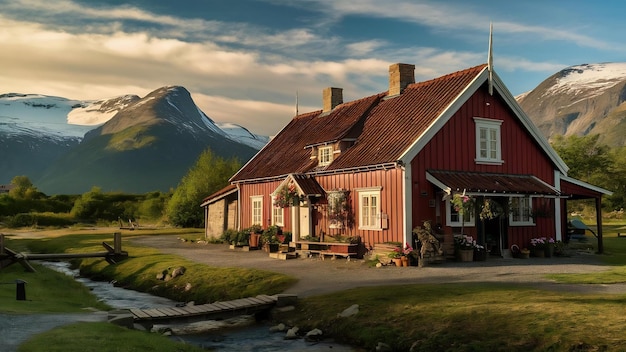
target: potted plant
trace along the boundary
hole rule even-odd
[[[546,255],[547,248],[549,244],[551,239],[549,240],[548,238],[544,237],[535,237],[537,238],[533,238],[530,240],[530,244],[531,254],[535,257],[545,257]],[[554,243],[553,239],[551,243]]]
[[[392,252],[388,253],[388,257],[391,258],[397,268],[402,266],[402,261],[401,256],[402,258],[402,252],[400,248],[401,247],[396,247]]]
[[[462,234],[454,236],[455,246],[455,250],[457,254],[457,258],[459,261],[466,262],[473,261],[474,254],[474,250],[476,246],[476,242],[471,235],[467,235]]]
[[[263,232],[262,227],[259,225],[254,225],[248,229],[249,233],[249,246],[252,248],[259,248],[260,244],[260,239]]]
[[[279,245],[284,238],[284,236],[280,227],[273,225],[264,230],[261,236],[263,243],[263,249],[267,252],[273,253],[278,251]]]

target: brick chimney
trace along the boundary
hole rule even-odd
[[[393,96],[401,94],[404,89],[410,84],[415,83],[415,74],[414,76],[415,65],[409,64],[397,63],[389,66],[389,89],[388,96]]]
[[[343,103],[343,99],[342,88],[328,87],[323,90],[323,111],[324,113],[332,111],[335,107]]]

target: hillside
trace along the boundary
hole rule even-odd
[[[4,157],[0,159],[0,183],[7,183],[16,175],[27,175],[42,192],[49,194],[71,194],[84,193],[96,185],[104,191],[119,191],[131,193],[141,193],[158,190],[165,191],[175,188],[203,150],[209,148],[218,156],[226,158],[237,157],[243,164],[267,142],[267,137],[257,136],[240,126],[227,124],[227,131],[221,129],[195,105],[188,91],[182,87],[162,87],[141,98],[134,96],[124,96],[95,102],[77,101],[63,98],[13,93],[0,95],[0,152]]]
[[[603,63],[599,64],[586,64],[568,67],[552,75],[531,91],[518,97],[518,102],[531,119],[548,138],[556,134],[563,135],[576,135],[599,134],[601,143],[614,147],[626,146],[626,77],[626,63]]]

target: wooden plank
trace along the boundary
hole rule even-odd
[[[231,301],[228,302],[239,308],[246,308],[251,306],[254,305],[254,304],[249,301],[245,299],[239,299]]]
[[[184,308],[190,312],[194,314],[201,313],[205,311],[199,306],[191,305],[193,306],[185,306]]]
[[[230,305],[225,302],[215,302],[212,304],[222,309],[223,310],[233,310],[234,306]]]
[[[257,295],[256,298],[263,300],[268,303],[274,303],[277,301],[277,297],[276,296],[262,295]]]
[[[153,309],[146,309],[142,311],[150,316],[150,317],[155,318],[165,317],[167,315],[163,313],[156,309],[152,308]]]
[[[256,305],[262,305],[266,304],[266,302],[262,300],[258,299],[255,297],[250,297],[247,299],[251,301]]]
[[[188,315],[191,313],[191,312],[185,309],[185,307],[170,307],[169,309],[174,311],[177,312],[178,315],[183,315],[181,316]]]
[[[142,309],[140,309],[132,308],[134,309],[130,309],[131,314],[138,318],[150,318],[150,315],[145,313]]]
[[[221,310],[221,308],[213,304],[206,304],[201,306],[200,306],[203,311],[209,313],[209,312],[213,312]]]
[[[168,317],[174,316],[178,316],[179,314],[175,311],[169,308],[155,308],[159,311],[163,313]]]

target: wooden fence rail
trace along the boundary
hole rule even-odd
[[[7,267],[17,262],[23,266],[27,271],[35,272],[36,270],[30,265],[29,260],[58,260],[84,258],[93,258],[102,257],[110,264],[114,264],[128,257],[128,253],[122,250],[121,233],[117,232],[114,235],[114,245],[112,246],[103,241],[102,245],[107,251],[86,253],[45,253],[41,254],[29,253],[23,253],[14,251],[5,246],[5,241],[4,234],[0,234],[0,269]]]

